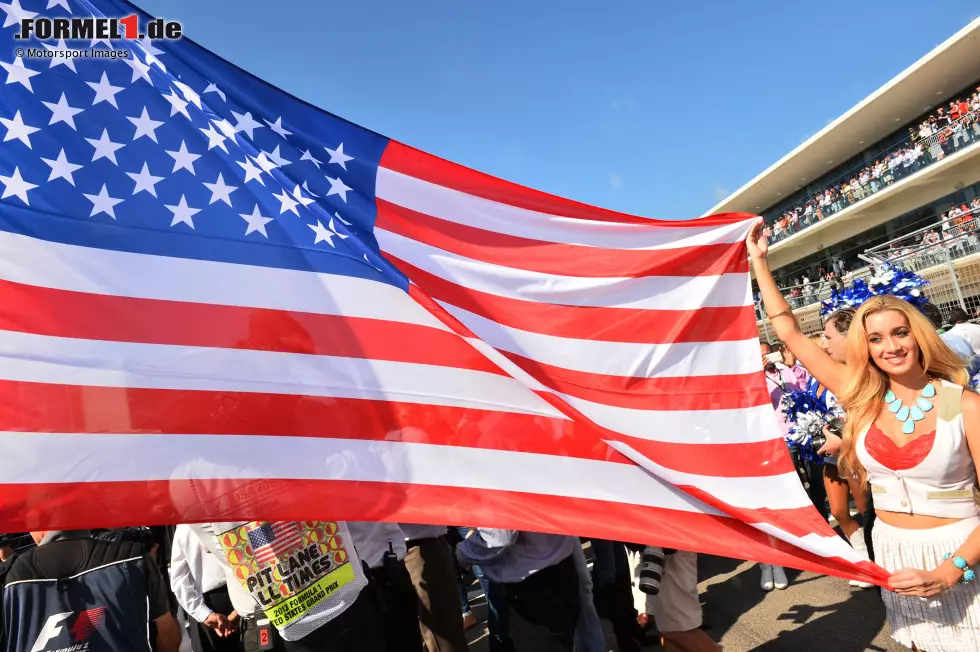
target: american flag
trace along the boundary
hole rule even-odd
[[[263,565],[267,565],[302,545],[302,540],[297,523],[292,521],[287,522],[279,521],[272,523],[263,523],[252,529],[247,530],[246,534],[248,542],[252,549],[255,561]]]
[[[13,42],[21,17],[127,15],[136,8],[114,0],[10,0],[0,32],[0,185],[0,520],[10,530],[251,519],[336,519],[468,524],[588,535],[740,557],[880,582],[885,572],[858,557],[811,508],[777,431],[762,375],[743,239],[754,217],[732,213],[684,223],[652,220],[595,208],[515,185],[437,158],[326,113],[242,71],[191,41]],[[128,49],[129,59],[32,59],[16,56],[15,47]]]

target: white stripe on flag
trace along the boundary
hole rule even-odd
[[[368,399],[495,410],[539,415],[565,419],[555,408],[513,379],[502,375],[451,367],[378,360],[251,350],[213,348],[60,338],[0,330],[0,378],[19,381],[95,386],[254,392]]]
[[[448,221],[495,232],[543,241],[605,248],[634,250],[676,248],[709,244],[734,243],[743,240],[751,225],[751,220],[727,225],[699,226],[662,226],[652,222],[649,226],[641,224],[622,224],[563,217],[526,209],[485,199],[419,179],[383,167],[378,169],[376,185],[376,197],[409,209]]]
[[[8,451],[0,462],[0,470],[6,482],[31,484],[54,482],[257,478],[280,479],[321,479],[400,483],[490,489],[602,500],[712,514],[720,513],[635,465],[533,453],[391,441],[249,435],[159,434],[79,434],[0,432],[0,449]],[[763,508],[780,509],[799,507],[795,500],[778,495],[785,482],[778,478],[704,478],[718,484],[718,490],[740,498],[736,506],[751,509]],[[255,455],[255,451],[283,451],[288,442],[289,455]]]
[[[382,251],[441,278],[471,289],[506,298],[561,305],[645,309],[694,310],[704,307],[746,306],[751,304],[750,287],[747,275],[743,273],[687,277],[656,276],[633,278],[572,277],[515,269],[474,260],[377,228],[375,232]]]
[[[72,291],[129,297],[286,310],[377,319],[428,326],[442,330],[450,330],[397,287],[375,281],[338,275],[97,249],[52,242],[0,231],[0,279],[36,286]]]
[[[652,344],[610,342],[569,338],[530,332],[510,327],[443,302],[438,302],[451,314],[487,344],[500,350],[518,354],[549,365],[572,370],[618,376],[649,378],[660,376],[664,377],[728,375],[761,372],[758,339],[724,342]]]

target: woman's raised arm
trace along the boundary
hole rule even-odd
[[[746,240],[749,255],[760,291],[765,311],[771,322],[777,336],[810,374],[832,393],[839,394],[843,387],[845,365],[836,362],[805,335],[800,328],[790,307],[779,291],[768,265],[768,243],[762,235],[763,222],[760,220],[749,233]]]

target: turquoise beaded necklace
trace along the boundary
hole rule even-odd
[[[898,421],[903,422],[903,433],[910,434],[914,431],[916,422],[923,420],[926,413],[935,406],[929,399],[936,396],[936,388],[931,382],[925,386],[916,400],[916,404],[911,406],[904,406],[902,400],[897,397],[890,388],[883,397],[888,406],[888,410],[893,413]]]

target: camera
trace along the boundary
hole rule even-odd
[[[827,427],[832,433],[839,437],[843,438],[844,420],[835,417],[828,422]],[[811,437],[811,442],[814,449],[818,450],[826,444],[826,436],[821,432]]]

